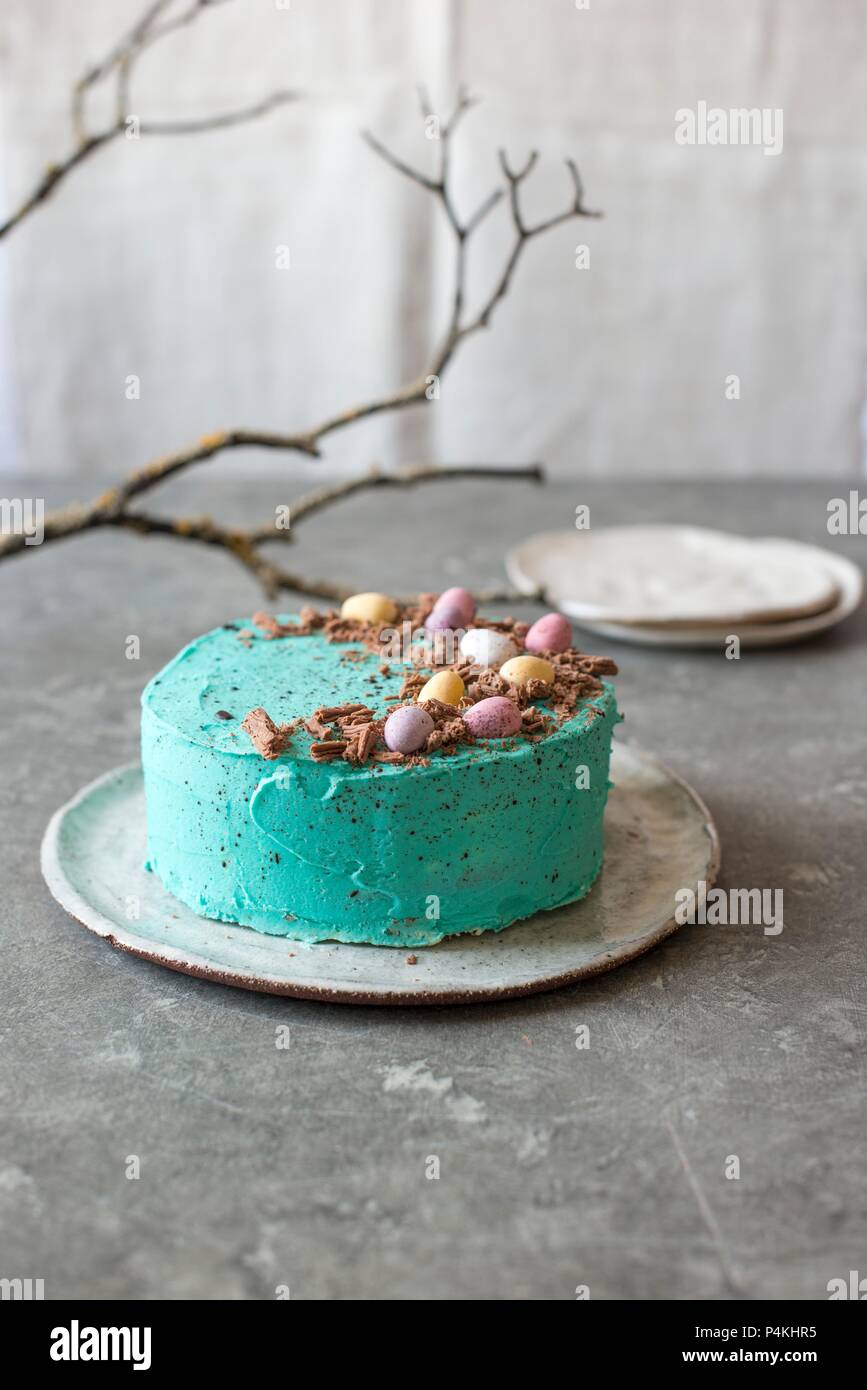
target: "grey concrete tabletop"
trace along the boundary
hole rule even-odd
[[[753,926],[686,926],[642,960],[570,989],[499,1005],[394,1011],[283,1000],[193,980],[119,953],[78,926],[53,902],[39,875],[39,843],[50,814],[83,784],[137,754],[139,688],[191,636],[262,605],[250,576],[223,554],[190,544],[105,533],[35,549],[0,568],[3,631],[2,866],[0,1277],[44,1278],[46,1298],[271,1299],[288,1285],[292,1299],[574,1299],[585,1288],[591,1299],[827,1298],[827,1281],[867,1267],[864,1051],[867,929],[863,883],[867,789],[865,611],[804,646],[743,653],[740,658],[585,641],[617,655],[624,735],[655,751],[706,798],[722,834],[724,887],[783,890],[786,927],[774,937]],[[865,538],[827,535],[827,502],[849,486],[825,482],[603,482],[554,487],[469,483],[356,499],[311,521],[292,548],[296,568],[391,592],[503,582],[503,552],[532,531],[570,525],[577,504],[590,505],[592,525],[665,519],[812,540],[863,564]],[[166,488],[163,509],[253,521],[290,499],[281,484],[213,482],[203,473]],[[47,505],[65,501],[67,484],[44,484]],[[126,658],[130,634],[141,637],[140,660]],[[577,1027],[589,1026],[589,1048],[576,1048]],[[276,1047],[277,1028],[289,1024],[289,1047]]]

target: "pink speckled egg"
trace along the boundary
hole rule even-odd
[[[453,587],[443,592],[437,600],[431,613],[425,623],[427,630],[434,631],[462,628],[472,621],[475,614],[475,602],[472,595],[463,587]]]
[[[520,711],[515,703],[507,698],[498,695],[481,700],[470,708],[465,710],[462,717],[467,727],[476,738],[504,738],[519,733],[522,723]]]
[[[552,612],[545,615],[532,625],[526,635],[524,644],[527,651],[536,655],[545,651],[563,652],[572,646],[572,634],[571,625],[567,618],[561,614]]]
[[[384,726],[384,737],[388,748],[392,751],[408,754],[418,751],[425,743],[434,728],[434,721],[426,711],[418,706],[406,706],[397,709],[390,714]]]

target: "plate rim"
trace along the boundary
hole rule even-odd
[[[139,759],[113,767],[85,785],[52,814],[43,836],[40,855],[41,873],[55,902],[78,924],[117,949],[181,974],[256,993],[321,1002],[389,1007],[446,1007],[477,1003],[494,1003],[562,988],[595,977],[641,957],[681,927],[674,914],[641,940],[616,943],[596,961],[553,974],[514,983],[463,988],[410,990],[406,987],[369,989],[283,981],[249,972],[237,973],[214,964],[198,954],[165,944],[155,944],[124,930],[83,898],[63,867],[59,849],[62,828],[67,817],[103,787],[141,769]],[[684,791],[699,812],[709,844],[708,863],[704,879],[705,892],[715,885],[721,866],[721,843],[717,828],[706,802],[688,781],[651,752],[625,739],[620,745],[646,764],[650,763]],[[375,947],[370,949],[399,950],[405,948]],[[327,943],[339,950],[342,943]]]

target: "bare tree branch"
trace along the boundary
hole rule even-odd
[[[362,475],[309,492],[289,507],[290,526],[282,529],[275,520],[247,529],[224,527],[208,516],[168,518],[117,508],[114,492],[104,494],[88,505],[75,503],[46,516],[43,544],[98,529],[119,528],[139,534],[165,536],[220,548],[232,555],[253,574],[270,598],[282,590],[300,592],[340,603],[354,591],[350,587],[332,581],[311,580],[272,562],[261,551],[261,547],[271,542],[292,542],[298,523],[360,492],[385,488],[405,488],[435,482],[471,479],[542,482],[544,477],[540,464],[521,466],[466,464],[447,467],[417,465],[386,474],[374,468]],[[25,537],[18,535],[0,537],[0,559],[25,549]]]
[[[533,150],[521,168],[515,169],[501,150],[500,165],[506,183],[492,190],[464,222],[454,201],[450,180],[450,142],[461,120],[475,102],[461,89],[453,112],[439,129],[439,170],[435,176],[419,171],[389,150],[373,134],[363,132],[368,145],[388,164],[437,198],[455,240],[454,278],[448,327],[426,370],[389,394],[335,413],[305,432],[292,434],[236,429],[209,434],[186,448],[151,462],[87,504],[77,503],[45,516],[44,540],[49,541],[104,527],[122,528],[142,534],[168,535],[226,549],[256,576],[268,593],[289,589],[331,599],[346,597],[346,587],[329,581],[310,580],[275,565],[260,553],[260,547],[271,540],[293,538],[270,525],[245,531],[220,527],[208,517],[169,519],[130,509],[130,503],[162,482],[189,467],[227,451],[250,447],[320,456],[322,441],[329,435],[360,420],[426,401],[431,381],[440,379],[463,340],[488,327],[494,312],[507,293],[519,259],[530,240],[575,217],[599,216],[584,206],[581,180],[574,161],[566,161],[574,193],[567,209],[533,226],[524,222],[519,191],[536,166],[538,155]],[[539,465],[519,468],[465,465],[448,468],[417,467],[386,474],[375,471],[312,493],[298,501],[292,515],[295,523],[357,492],[370,488],[408,487],[423,482],[470,477],[541,480]],[[515,236],[502,268],[476,314],[465,317],[467,239],[506,196]],[[143,48],[171,29],[190,22],[201,9],[223,0],[199,0],[189,9],[159,25],[156,21],[166,8],[166,0],[157,0],[118,48],[83,80],[86,86],[121,67],[127,72]],[[211,119],[227,123],[261,113],[290,94],[278,94],[252,109]],[[25,549],[23,535],[0,537],[0,560]],[[419,98],[425,120],[434,115],[427,93],[420,89]],[[520,597],[504,589],[496,597],[509,599]]]
[[[358,477],[341,481],[333,485],[320,488],[305,495],[291,506],[292,526],[324,509],[359,492],[384,488],[403,488],[447,478],[451,480],[464,479],[544,482],[544,472],[540,464],[516,466],[500,465],[469,464],[437,467],[423,465],[407,467],[391,473],[381,472],[375,468]],[[258,540],[274,539],[274,529],[272,525],[266,530],[255,533]],[[290,536],[291,532],[283,531],[279,535]]]
[[[129,90],[134,69],[144,52],[164,37],[191,23],[204,11],[226,0],[194,0],[187,8],[159,23],[159,19],[169,6],[172,0],[152,0],[133,27],[103,59],[89,68],[75,85],[72,96],[71,123],[75,145],[70,154],[47,168],[30,193],[0,225],[0,241],[50,196],[59,183],[99,149],[124,134],[130,114]],[[252,105],[207,117],[173,121],[140,121],[139,133],[146,136],[195,134],[224,128],[256,119],[297,98],[295,93],[279,91]],[[112,77],[115,81],[115,113],[113,123],[94,132],[87,127],[86,98],[93,88]]]
[[[297,94],[290,91],[280,91],[271,94],[260,101],[238,109],[205,117],[171,121],[142,121],[139,128],[142,135],[153,136],[192,134],[222,129],[252,121],[268,114],[279,107],[298,100]]]

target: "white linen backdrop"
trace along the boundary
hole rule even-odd
[[[431,170],[437,146],[425,137],[414,86],[425,82],[440,112],[463,79],[484,101],[465,121],[454,157],[460,207],[467,212],[498,179],[497,146],[521,160],[533,146],[541,156],[526,203],[534,216],[559,209],[569,190],[561,159],[574,154],[600,221],[573,223],[530,246],[491,329],[460,350],[432,404],[354,426],[327,442],[329,472],[371,463],[543,460],[554,474],[859,474],[867,350],[867,5],[861,0],[590,0],[586,10],[568,0],[294,0],[230,0],[149,53],[135,79],[131,110],[144,119],[199,116],[253,102],[275,88],[298,88],[304,99],[248,126],[187,137],[120,140],[94,156],[0,246],[0,466],[5,472],[117,474],[223,426],[294,430],[395,387],[424,367],[447,316],[452,246],[432,197],[385,166],[358,138],[367,125],[405,158]],[[0,206],[11,209],[46,165],[71,148],[67,114],[72,83],[142,11],[145,0],[6,0],[0,10]],[[684,147],[674,141],[675,111],[706,101],[710,106],[783,108],[784,148],[776,158],[755,147]],[[471,255],[473,302],[490,284],[504,253],[507,221],[501,208]],[[242,464],[253,473],[286,464],[253,452]],[[125,399],[128,375],[141,377],[141,400]],[[575,268],[577,244],[590,246],[590,268]],[[740,377],[740,400],[726,399],[728,375]],[[276,247],[290,247],[290,269],[276,268]]]

